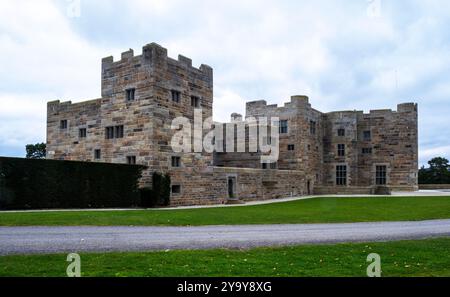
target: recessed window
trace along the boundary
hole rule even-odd
[[[376,185],[386,185],[387,181],[387,166],[383,166],[385,165],[381,166],[376,166]]]
[[[172,156],[171,161],[171,166],[174,167],[181,167],[181,158],[177,156]]]
[[[288,147],[288,151],[294,151],[295,149],[295,145],[291,144],[289,144]]]
[[[106,127],[105,130],[105,137],[106,139],[123,138],[124,136],[124,126],[122,125],[118,126],[114,126]]]
[[[178,103],[180,102],[181,95],[181,92],[174,90],[171,91],[172,101]]]
[[[311,120],[310,123],[310,133],[311,135],[315,135],[316,133],[316,122]]]
[[[114,127],[106,127],[105,130],[105,138],[108,139],[113,139],[114,137]]]
[[[262,163],[262,169],[277,169],[277,163],[275,162],[271,163]]]
[[[280,134],[284,134],[288,133],[288,121],[286,120],[281,120],[280,123],[279,132]]]
[[[336,166],[336,185],[338,185],[345,186],[347,183],[347,166],[345,165],[340,165]]]
[[[80,128],[79,131],[79,138],[86,138],[87,136],[87,129],[85,128]]]
[[[124,126],[122,125],[118,126],[116,126],[115,129],[115,138],[123,138],[124,134]]]
[[[61,120],[60,124],[60,128],[63,129],[67,129],[68,125],[68,121],[66,120]]]
[[[342,137],[345,136],[345,129],[338,129],[338,136]]]
[[[180,194],[181,192],[181,186],[179,185],[172,185],[171,188],[171,193],[174,194]]]
[[[369,130],[363,132],[363,137],[364,141],[370,141],[371,139],[371,131],[367,131]]]
[[[126,92],[126,99],[128,102],[136,100],[135,99],[135,88],[130,88],[132,89],[127,89]]]
[[[101,159],[101,151],[100,149],[96,149],[94,152],[94,158],[97,160]]]
[[[362,148],[362,153],[365,154],[372,154],[372,148]]]
[[[136,156],[127,156],[127,164],[134,165],[136,164]]]
[[[200,98],[196,96],[191,96],[191,106],[195,108],[199,108],[200,106]]]
[[[338,144],[337,146],[337,150],[338,156],[345,156],[345,144]]]

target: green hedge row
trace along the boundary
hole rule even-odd
[[[142,202],[141,195],[137,185],[145,166],[135,165],[96,163],[90,162],[63,161],[10,158],[0,157],[0,209],[5,210],[23,209],[82,208],[112,208],[141,206]]]

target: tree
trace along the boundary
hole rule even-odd
[[[39,143],[37,144],[30,144],[26,145],[26,158],[29,159],[45,159],[46,155],[46,144],[44,143]]]
[[[419,184],[450,184],[450,167],[449,162],[446,158],[440,157],[435,157],[428,162],[429,168],[422,167],[419,171]]]

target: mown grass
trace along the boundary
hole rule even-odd
[[[81,268],[82,276],[104,277],[141,276],[172,276],[176,277],[189,276],[246,276],[250,277],[277,276],[366,276],[366,270],[369,263],[365,261],[370,253],[379,253],[381,260],[382,276],[450,276],[450,238],[376,243],[358,243],[327,245],[310,245],[275,248],[261,248],[246,250],[211,250],[177,251],[136,253],[81,253]],[[9,256],[0,257],[0,276],[65,276],[67,264],[65,254],[49,255]]]
[[[263,205],[220,208],[189,209],[181,210],[144,210],[122,211],[74,211],[10,213],[0,213],[0,226],[79,226],[84,225],[107,226],[119,225],[132,226],[173,226],[260,224],[324,223],[341,222],[397,221],[407,220],[411,221],[450,218],[450,197],[388,197],[334,198],[319,198]]]

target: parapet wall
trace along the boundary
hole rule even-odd
[[[169,58],[167,49],[155,43],[151,43],[144,46],[142,50],[142,54],[135,57],[133,48],[123,52],[119,61],[114,61],[114,56],[109,56],[102,59],[102,70],[104,71],[119,66],[123,66],[126,64],[132,64],[137,62],[141,62],[145,65],[156,66],[161,66],[162,63],[170,63],[175,64],[181,67],[186,67],[188,70],[206,75],[212,79],[213,71],[211,67],[205,64],[201,64],[199,68],[193,67],[191,59],[182,55],[178,55],[178,59]],[[139,67],[144,65],[135,64],[133,67]]]
[[[233,199],[238,199],[241,201],[250,201],[274,199],[292,197],[296,197],[308,194],[304,173],[299,171],[287,170],[269,170],[242,168],[220,167],[210,167],[202,172],[193,172],[183,177],[181,193],[171,197],[171,205],[175,206],[184,205],[204,205],[223,204],[230,200],[228,189],[228,179],[233,177],[234,183],[234,195]]]

